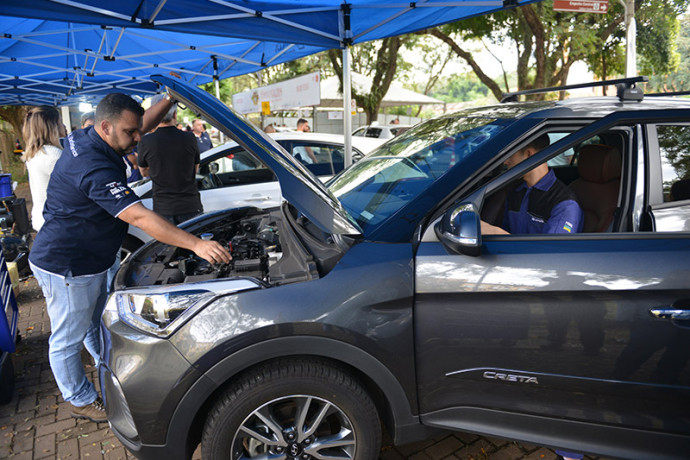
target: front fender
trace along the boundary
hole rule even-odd
[[[171,420],[167,445],[171,446],[187,438],[196,417],[196,411],[206,403],[220,387],[245,370],[262,362],[272,359],[293,356],[311,356],[329,359],[357,369],[371,381],[383,394],[390,409],[389,414],[381,414],[388,429],[395,442],[410,442],[428,435],[420,423],[418,415],[413,413],[411,401],[409,401],[401,384],[385,365],[364,351],[350,344],[324,337],[292,336],[267,340],[244,348],[224,358],[211,368],[190,387],[180,402]]]

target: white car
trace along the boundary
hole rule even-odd
[[[380,125],[376,124],[376,125],[363,126],[355,130],[352,134],[353,138],[374,138],[387,140],[398,136],[412,127],[411,125],[402,125],[398,124],[388,125]]]
[[[235,142],[231,141],[201,154],[199,172],[197,180],[204,212],[247,206],[266,208],[278,206],[282,199],[280,186],[271,170]],[[306,149],[310,149],[318,162],[305,165],[310,171],[324,181],[343,169],[344,147],[344,136],[334,134],[290,132],[277,132],[269,135],[289,153],[295,156]],[[122,259],[152,238],[137,227],[131,226],[122,247]],[[352,157],[356,161],[386,141],[377,139],[352,137]],[[153,209],[152,196],[152,182],[147,178],[129,185],[147,208]]]

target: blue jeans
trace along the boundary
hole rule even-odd
[[[113,281],[120,266],[121,260],[121,254],[119,250],[118,250],[114,264],[108,269],[107,274],[107,287],[106,287],[108,294],[111,292]]]
[[[100,364],[100,319],[105,305],[107,294],[106,278],[107,272],[79,277],[61,276],[44,271],[30,263],[33,272],[44,294],[51,325],[51,334],[49,340],[49,360],[54,377],[65,401],[69,402],[78,407],[86,406],[96,400],[98,395],[94,386],[87,378],[81,359],[81,352],[83,345],[94,359],[96,367]]]

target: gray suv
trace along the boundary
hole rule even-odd
[[[687,458],[690,435],[690,198],[681,187],[690,177],[690,100],[643,97],[635,79],[620,82],[619,96],[547,102],[510,102],[446,115],[415,126],[333,178],[326,187],[265,134],[204,92],[168,77],[154,78],[275,172],[285,201],[273,209],[242,208],[219,211],[184,224],[187,231],[222,242],[234,256],[230,264],[212,266],[189,252],[153,241],[141,248],[120,269],[102,321],[103,352],[100,381],[111,427],[125,446],[141,458],[188,458],[200,442],[203,458],[376,459],[384,430],[396,444],[420,440],[440,429],[460,430],[600,455],[630,458]],[[582,233],[482,235],[480,222],[501,223],[506,193],[524,175],[545,162],[576,195],[586,217]],[[545,133],[552,144],[508,171],[502,164],[515,152]]]

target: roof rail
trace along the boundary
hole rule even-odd
[[[685,91],[670,92],[654,93],[646,94],[646,96],[653,97],[660,97],[675,96],[679,96],[690,95],[690,89]]]
[[[578,84],[544,88],[533,89],[509,93],[504,93],[501,99],[500,103],[509,102],[517,102],[520,95],[536,94],[560,91],[583,88],[616,85],[618,97],[622,100],[642,100],[644,94],[641,89],[637,88],[636,83],[649,81],[647,76],[638,76],[627,78]]]

